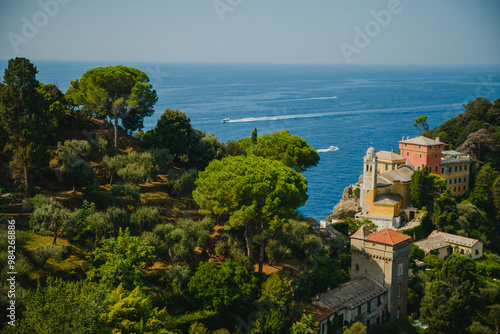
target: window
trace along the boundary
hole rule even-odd
[[[361,314],[361,306],[359,306],[358,309],[358,316],[362,315]]]
[[[461,249],[460,252],[461,255],[465,254],[464,253],[464,249]]]
[[[398,307],[396,315],[396,317],[399,321],[400,315],[400,307]]]
[[[455,172],[457,172],[458,166],[455,166]]]
[[[439,172],[438,171],[438,166],[435,166],[435,173]]]
[[[407,143],[405,143],[405,148],[407,145]]]
[[[444,174],[444,168],[441,168],[441,174]]]
[[[422,158],[422,154],[419,154],[419,157]]]
[[[437,154],[435,154],[435,158],[437,158]]]
[[[477,248],[475,251],[475,255],[479,255],[479,251]]]
[[[327,334],[327,323],[325,322],[323,323],[322,324],[322,328],[321,333],[323,334]]]
[[[381,296],[379,295],[377,298],[377,306],[380,306],[382,304],[381,300]]]
[[[467,165],[464,165],[464,170],[467,170]]]
[[[432,167],[429,167],[429,173],[433,172],[432,171]]]
[[[456,191],[456,187],[454,187],[454,191]]]
[[[419,148],[421,148],[421,145],[419,145]]]
[[[359,272],[359,264],[355,264],[355,271],[358,272]]]
[[[449,181],[449,184],[453,183],[452,182],[451,178]]]
[[[457,179],[454,179],[454,183],[456,184],[457,183]]]
[[[459,166],[459,171],[462,171],[462,165]]]
[[[463,190],[466,190],[467,188],[466,184],[465,186],[464,184]]]
[[[399,264],[398,267],[398,276],[402,276],[403,274],[403,264]]]
[[[458,183],[461,183],[461,178],[459,178],[458,181]]]
[[[388,170],[388,164],[385,164],[385,170]]]
[[[407,152],[406,155],[409,156],[409,152]]]
[[[459,186],[458,186],[458,190],[459,192],[461,187]]]
[[[398,298],[402,297],[401,296],[401,285],[399,282],[398,287]]]
[[[367,312],[368,314],[371,313],[371,301],[372,300],[368,301],[367,306]]]
[[[419,165],[417,169],[420,171],[420,167]]]
[[[464,183],[467,182],[466,179],[466,177],[464,177]]]

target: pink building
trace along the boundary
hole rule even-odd
[[[442,170],[440,169],[441,163],[442,153],[445,144],[439,141],[439,137],[435,140],[422,136],[409,139],[409,137],[405,140],[399,141],[400,154],[402,158],[406,159],[406,163],[414,167],[418,170],[421,170],[423,166],[427,166],[430,172],[440,175]]]

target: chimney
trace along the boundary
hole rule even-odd
[[[408,136],[407,139],[408,141],[410,138],[410,136]]]
[[[394,149],[391,149],[391,153],[394,153]]]
[[[402,141],[406,140],[405,139],[404,135],[402,138]]]
[[[436,137],[436,139],[435,140],[439,142],[440,142],[440,137]]]

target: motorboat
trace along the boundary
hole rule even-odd
[[[230,121],[230,118],[224,118],[224,120],[223,118],[221,122],[225,123]]]

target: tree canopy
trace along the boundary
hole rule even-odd
[[[118,141],[118,120],[121,119],[123,128],[128,132],[135,131],[143,127],[143,119],[147,116],[151,116],[154,112],[153,106],[158,100],[156,93],[149,81],[147,74],[137,69],[120,65],[116,66],[100,67],[89,70],[84,73],[81,78],[71,81],[71,85],[67,90],[66,95],[75,106],[79,106],[84,112],[90,113],[99,118],[109,117],[114,119],[114,128],[115,150],[117,153]]]
[[[39,90],[39,83],[36,77],[37,69],[27,58],[17,58],[9,60],[7,69],[5,70],[4,81],[0,88],[0,118],[3,130],[7,135],[7,147],[14,153],[11,165],[16,170],[20,170],[24,177],[27,197],[31,197],[32,177],[33,172],[48,166],[50,157],[47,147],[49,137],[55,128],[57,117],[50,114],[50,107],[46,102],[44,95]]]
[[[270,159],[279,161],[298,172],[301,172],[311,167],[316,166],[320,159],[319,154],[301,137],[292,135],[288,130],[285,130],[257,137],[256,131],[252,134],[252,138],[244,138],[238,141],[245,147],[248,154],[264,157]],[[256,144],[253,143],[256,136]]]
[[[200,207],[200,213],[207,215],[229,217],[229,226],[234,227],[245,226],[245,233],[247,241],[247,253],[250,258],[252,253],[253,226],[258,223],[265,222],[274,225],[280,224],[284,219],[294,217],[296,208],[304,204],[307,199],[307,182],[303,176],[284,165],[280,162],[250,155],[248,156],[232,156],[219,160],[213,160],[205,170],[199,173],[199,176],[195,183],[197,187],[193,193],[193,197]]]

